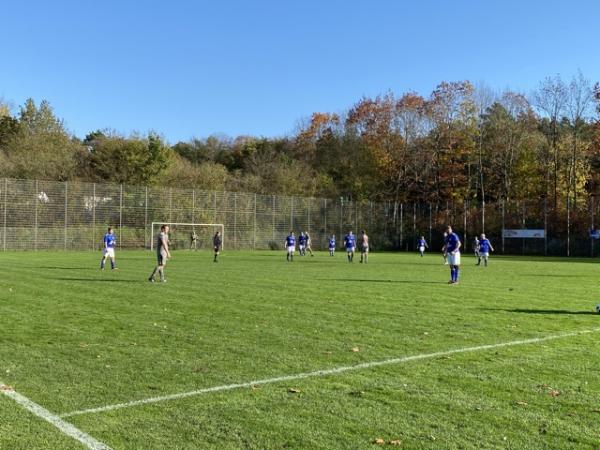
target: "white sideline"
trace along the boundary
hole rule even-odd
[[[486,350],[504,347],[531,344],[568,337],[598,332],[600,328],[593,329],[529,339],[477,346],[424,354],[409,356],[334,368],[277,377],[234,384],[224,385],[212,387],[181,393],[154,397],[115,404],[65,413],[59,416],[65,418],[80,415],[104,412],[165,401],[181,399],[213,392],[217,392],[287,381],[291,381],[314,377],[326,376],[345,372],[401,363],[418,360],[428,359],[456,354]]]
[[[10,398],[17,403],[37,416],[45,420],[53,425],[63,433],[75,439],[84,445],[89,449],[94,450],[111,450],[110,447],[80,430],[71,424],[63,420],[58,416],[53,414],[44,408],[0,382],[0,392]]]

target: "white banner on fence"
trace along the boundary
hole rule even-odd
[[[503,229],[503,238],[545,238],[545,229]]]

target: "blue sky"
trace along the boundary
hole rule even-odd
[[[495,89],[511,88],[529,92],[545,77],[559,73],[567,80],[579,70],[592,81],[600,80],[600,26],[600,1],[526,1],[424,0],[419,2],[334,0],[330,1],[182,1],[42,1],[12,2],[2,0],[0,4],[0,97],[18,107],[29,97],[48,100],[70,130],[80,137],[95,129],[110,128],[122,132],[158,130],[170,143],[213,134],[279,136],[293,132],[299,120],[315,111],[341,112],[365,95],[372,96],[391,90],[397,93],[413,90],[427,96],[441,80],[483,81]]]

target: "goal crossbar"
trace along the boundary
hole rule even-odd
[[[224,224],[214,223],[185,223],[163,222],[152,222],[151,225],[150,250],[154,250],[154,230],[155,226],[161,226],[165,225],[170,226],[180,226],[203,227],[220,227],[221,231],[221,249],[225,248],[224,247]]]

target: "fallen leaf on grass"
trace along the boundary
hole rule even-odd
[[[383,445],[387,442],[382,438],[377,438],[372,442],[375,444],[379,445]]]
[[[361,350],[357,347],[354,347],[350,350],[353,352],[358,352]]]
[[[548,394],[552,397],[557,397],[561,395],[561,394],[558,390],[552,389],[551,388],[548,392]]]
[[[523,406],[527,406],[528,404],[527,402],[523,401],[518,401],[517,400],[516,405]]]
[[[388,443],[393,446],[398,446],[402,445],[402,441],[400,440],[392,440]]]
[[[260,389],[260,386],[256,384],[252,385],[251,388],[252,390],[256,390]]]
[[[90,345],[86,343],[85,343],[81,343],[78,345],[82,348],[86,348]]]
[[[288,392],[293,393],[301,393],[302,391],[298,388],[290,388],[289,387]]]
[[[12,386],[8,385],[0,385],[0,391],[11,391],[13,390]]]
[[[365,393],[365,391],[354,391],[350,392],[350,395],[354,396],[359,397],[363,396]]]

